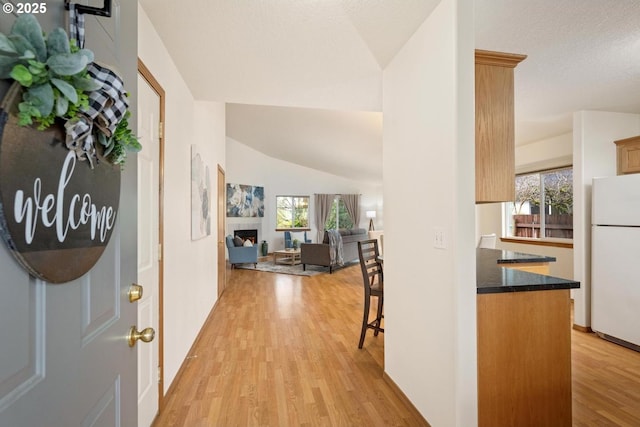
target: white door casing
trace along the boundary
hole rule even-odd
[[[226,259],[225,230],[226,208],[226,187],[225,172],[219,164],[217,170],[217,226],[217,237],[218,241],[217,248],[218,253],[217,260],[217,265],[218,273],[217,278],[218,288],[218,298],[220,298],[226,287],[226,274],[227,266]]]
[[[140,140],[144,142],[142,150],[138,154],[138,282],[144,289],[142,299],[138,301],[138,324],[152,326],[156,332],[156,338],[150,345],[138,346],[138,427],[149,427],[158,411],[158,401],[160,373],[158,336],[160,332],[159,315],[159,263],[160,259],[159,238],[159,187],[160,141],[159,135],[160,119],[160,97],[139,73],[138,78],[138,128]]]
[[[121,175],[121,195],[116,227],[102,256],[93,269],[80,278],[67,283],[52,285],[30,276],[13,258],[4,243],[0,242],[0,365],[0,427],[134,426],[137,419],[136,349],[128,346],[126,337],[130,327],[136,324],[136,306],[128,302],[127,291],[136,278],[136,156],[131,154]],[[114,66],[120,71],[132,100],[136,100],[137,3],[113,0],[111,18],[86,17],[86,47],[94,51],[97,60]],[[51,0],[46,3],[50,12],[37,16],[45,32],[64,25],[62,0]],[[0,31],[6,34],[13,23],[14,15],[0,14]],[[130,105],[134,118],[136,106]],[[77,167],[88,167],[83,161]]]

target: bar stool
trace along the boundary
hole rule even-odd
[[[358,241],[358,247],[359,259],[362,272],[364,291],[364,309],[360,340],[357,348],[362,349],[367,329],[373,329],[375,337],[380,332],[384,332],[381,323],[383,316],[383,271],[381,263],[378,260],[379,254],[377,238],[372,240]],[[373,321],[369,322],[369,314],[371,298],[377,298],[377,310],[376,317]]]

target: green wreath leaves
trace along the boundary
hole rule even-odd
[[[37,130],[45,130],[54,123],[57,117],[66,121],[76,118],[89,108],[89,93],[101,88],[102,84],[93,79],[88,73],[87,66],[94,61],[94,55],[91,50],[79,48],[74,40],[70,40],[66,32],[60,28],[51,31],[48,36],[44,34],[36,18],[30,14],[24,14],[17,18],[8,35],[0,33],[0,78],[16,80],[23,88],[22,102],[18,106],[18,123],[22,126],[37,125]],[[114,134],[109,137],[97,131],[98,141],[105,147],[111,163],[123,165],[126,157],[126,151],[139,151],[141,146],[137,138],[128,127],[129,110],[118,124]]]
[[[137,138],[128,127],[128,120],[131,114],[128,110],[124,117],[118,124],[115,130],[110,138],[108,138],[102,133],[98,133],[98,141],[105,147],[104,156],[109,158],[112,163],[118,165],[124,165],[128,151],[139,152],[142,147]]]
[[[93,52],[87,49],[80,49],[68,39],[66,32],[59,28],[51,32],[46,38],[36,18],[32,15],[26,14],[17,18],[9,35],[0,34],[0,78],[12,78],[24,87],[23,101],[19,106],[19,124],[25,126],[37,123],[39,131],[49,127],[57,117],[68,119],[75,117],[82,108],[88,105],[88,97],[86,92],[102,87],[87,74],[87,65],[94,60]]]

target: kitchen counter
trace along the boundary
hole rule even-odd
[[[489,254],[497,259],[497,263],[503,264],[512,263],[520,263],[543,262],[555,262],[557,258],[548,256],[529,254],[505,250],[493,249],[478,249],[478,252],[485,254]]]
[[[545,275],[538,274],[511,268],[505,268],[499,264],[505,265],[555,262],[556,258],[539,255],[533,255],[510,251],[493,249],[483,249],[477,248],[476,253],[477,294],[532,291],[579,288],[579,282]]]
[[[556,258],[492,249],[477,249],[477,343],[478,365],[478,427],[548,426],[559,427],[572,427],[571,392],[570,289],[579,287],[579,282],[521,270],[528,266],[545,267],[548,272],[548,262],[554,262]]]

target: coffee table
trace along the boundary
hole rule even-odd
[[[273,252],[274,264],[278,264],[297,265],[301,263],[301,253],[300,249],[295,249],[291,248],[291,249],[278,250]]]

